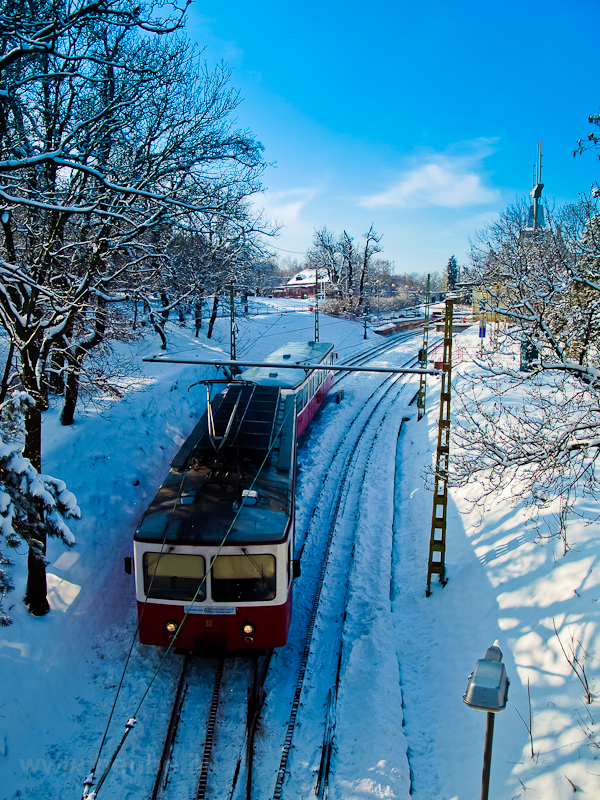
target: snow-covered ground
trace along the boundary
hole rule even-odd
[[[371,508],[382,507],[380,543],[388,547],[380,572],[374,571],[367,536],[360,539],[360,554],[351,568],[346,635],[355,637],[340,700],[336,740],[340,752],[356,751],[355,763],[345,755],[338,780],[330,784],[329,799],[403,798],[461,800],[479,795],[486,714],[468,709],[461,701],[469,673],[495,639],[499,640],[511,682],[508,706],[496,719],[490,796],[502,800],[559,800],[578,791],[600,797],[600,751],[586,735],[597,733],[595,704],[585,704],[582,685],[564,657],[554,625],[566,650],[573,646],[584,661],[592,693],[600,693],[596,602],[600,596],[598,524],[571,523],[572,550],[565,556],[556,540],[535,542],[535,533],[520,507],[500,497],[482,517],[468,508],[477,486],[451,494],[447,546],[448,584],[442,589],[435,579],[430,598],[425,593],[432,497],[423,480],[423,470],[431,464],[437,438],[437,381],[429,380],[428,415],[418,423],[414,406],[406,407],[397,449],[393,437],[384,438],[387,465],[365,490]],[[204,410],[204,388],[190,385],[214,373],[212,368],[141,363],[141,356],[158,352],[158,341],[149,337],[131,346],[140,371],[123,389],[124,398],[79,410],[74,426],[65,429],[58,424],[58,408],[45,413],[42,470],[66,481],[82,509],[82,521],[71,524],[78,543],[72,551],[50,542],[48,578],[51,613],[42,619],[29,617],[22,604],[25,553],[15,555],[15,591],[8,599],[15,625],[0,631],[0,798],[81,797],[82,781],[93,766],[135,628],[134,581],[122,571],[137,520],[167,472],[170,460]],[[147,796],[148,778],[165,729],[168,701],[180,666],[173,656],[159,674],[138,715],[139,721],[114,765],[115,777],[105,793],[116,799]],[[262,312],[239,320],[238,357],[261,358],[287,341],[313,339],[314,319],[306,301],[272,301],[250,309]],[[135,644],[108,740],[112,747],[159,662],[161,652]],[[211,342],[173,324],[169,330],[169,352],[201,357],[228,352],[229,320],[221,319]],[[320,340],[334,342],[340,359],[369,345],[359,324],[321,316]],[[314,429],[301,445],[299,498],[313,497],[309,476],[331,458]],[[333,405],[314,422],[315,426],[335,426],[333,439],[343,435],[348,416]],[[479,345],[475,327],[456,337],[467,353]],[[517,711],[529,721],[528,682],[531,698],[533,757],[528,732]],[[454,372],[458,390],[461,371],[471,369],[467,359]],[[156,742],[143,760],[141,743]],[[309,508],[298,508],[300,523],[309,516]],[[300,798],[288,784],[283,796]],[[386,506],[383,490],[396,493]],[[278,715],[269,705],[267,720]]]

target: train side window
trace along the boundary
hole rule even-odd
[[[275,556],[268,554],[261,554],[249,553],[244,555],[218,556],[213,563],[211,576],[212,598],[213,602],[266,601],[275,599],[276,593],[276,561]]]
[[[194,600],[201,601],[205,599],[205,589],[202,583],[205,573],[205,561],[203,557],[198,555],[146,552],[143,556],[144,591],[148,598],[157,599],[186,600]]]

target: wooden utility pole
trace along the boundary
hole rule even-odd
[[[236,360],[236,343],[235,320],[235,307],[234,286],[232,282],[230,289],[230,360],[235,361]]]
[[[440,406],[432,517],[426,596],[431,595],[431,576],[437,574],[443,587],[446,583],[445,572],[445,551],[447,516],[450,421],[453,308],[453,298],[446,299],[443,351],[442,376],[440,396]]]
[[[430,276],[428,273],[426,288],[425,321],[423,331],[423,345],[420,354],[420,365],[422,369],[426,369],[428,356],[428,340],[429,324],[430,302]],[[426,400],[426,374],[422,373],[420,379],[420,385],[417,399],[418,421],[424,416]]]
[[[318,305],[319,301],[319,285],[318,266],[315,271],[315,326],[314,341],[319,343],[319,309]]]

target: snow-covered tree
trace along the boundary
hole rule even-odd
[[[200,61],[199,54],[183,37],[160,36],[178,23],[150,22],[151,12],[128,0],[95,3],[34,0],[26,3],[4,3],[4,56],[0,58],[0,78],[4,103],[0,158],[0,205],[4,235],[0,319],[14,347],[20,382],[37,403],[27,419],[26,453],[39,468],[40,416],[46,404],[45,372],[50,351],[64,356],[67,384],[63,420],[67,425],[72,419],[82,361],[105,337],[107,305],[122,301],[137,288],[154,284],[165,266],[166,230],[188,222],[192,213],[199,221],[233,219],[245,212],[247,196],[260,188],[259,177],[263,167],[260,144],[246,131],[236,130],[230,118],[240,99],[228,86],[229,72],[223,64],[211,71]]]
[[[479,371],[460,400],[462,405],[454,428],[455,454],[453,461],[453,478],[456,485],[465,485],[475,477],[485,486],[484,497],[509,488],[535,513],[541,508],[553,508],[557,515],[559,535],[566,536],[566,520],[579,490],[597,498],[600,494],[600,478],[597,465],[600,452],[600,220],[598,201],[592,196],[546,216],[546,228],[527,229],[528,209],[526,204],[510,207],[496,222],[480,234],[473,248],[471,277],[475,279],[480,311],[501,328],[495,349],[479,361]],[[524,396],[524,402],[513,402],[513,396]]]
[[[313,244],[306,254],[306,267],[313,269],[326,269],[332,286],[339,294],[345,307],[358,309],[365,306],[368,292],[367,287],[369,283],[369,270],[373,257],[382,250],[379,244],[381,236],[376,233],[371,225],[368,231],[363,236],[365,243],[363,247],[356,246],[354,238],[345,231],[337,238],[325,227],[315,232]]]
[[[600,146],[600,132],[592,130],[588,132],[586,139],[579,139],[577,143],[577,147],[574,152],[574,155],[578,155],[591,148],[596,148]],[[594,114],[588,116],[588,122],[600,129],[600,114]]]
[[[13,586],[8,569],[12,564],[6,553],[16,548],[24,541],[28,546],[28,580],[25,601],[34,615],[44,615],[49,609],[46,597],[45,558],[47,536],[59,538],[66,546],[72,547],[75,542],[73,535],[66,523],[67,519],[81,517],[74,494],[68,491],[64,482],[47,475],[40,474],[23,454],[23,447],[18,436],[11,435],[11,426],[19,428],[27,409],[35,401],[23,392],[15,394],[2,408],[3,422],[0,428],[0,542],[4,543],[4,553],[0,548],[0,625],[6,626],[12,623],[12,619],[2,607],[2,602]]]
[[[11,374],[34,401],[27,414],[24,455],[41,471],[41,418],[47,403],[47,371],[52,353],[52,367],[66,373],[63,423],[72,422],[84,360],[105,339],[110,306],[162,280],[168,246],[174,226],[189,226],[190,214],[199,222],[235,219],[247,209],[247,197],[261,187],[262,147],[249,132],[237,129],[231,118],[240,96],[229,88],[229,72],[223,64],[209,71],[195,48],[182,35],[169,35],[180,27],[183,10],[171,3],[154,8],[129,0],[5,0],[0,3],[0,219],[4,236],[0,249],[0,323],[7,333],[11,347],[3,381],[4,392],[11,384]]]
[[[352,288],[352,268],[353,264],[351,256],[348,266],[348,259],[344,260],[344,254],[343,243],[348,239],[347,234],[339,239],[335,238],[334,234],[325,227],[315,231],[312,245],[306,253],[305,269],[326,270],[331,284],[345,294]],[[298,264],[293,272],[297,272],[301,269]]]
[[[443,278],[445,285],[447,291],[451,292],[455,291],[458,279],[459,269],[456,258],[453,254],[449,259],[444,269]]]
[[[382,237],[375,232],[372,223],[370,228],[363,236],[365,243],[360,256],[360,274],[358,284],[358,296],[357,307],[365,304],[366,285],[369,279],[369,271],[373,256],[382,251],[382,248],[378,245]]]

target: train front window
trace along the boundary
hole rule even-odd
[[[244,555],[218,556],[213,563],[211,573],[212,601],[217,602],[262,601],[274,600],[276,593],[276,561],[275,556],[267,554],[244,553]]]
[[[204,557],[198,555],[146,552],[143,556],[144,591],[148,598],[157,599],[184,600],[194,600],[201,601],[205,599],[205,588],[202,583],[205,573],[205,562]]]

